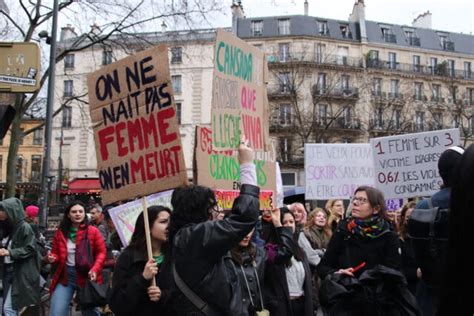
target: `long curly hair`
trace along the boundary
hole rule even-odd
[[[185,225],[193,223],[195,224],[207,221],[210,218],[211,210],[217,206],[216,198],[214,193],[210,188],[198,185],[191,185],[180,187],[174,190],[172,195],[171,202],[173,209],[170,220],[169,233],[169,237],[170,243],[172,243],[177,232]]]

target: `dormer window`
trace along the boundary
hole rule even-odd
[[[290,20],[288,19],[279,19],[278,22],[278,27],[279,35],[289,35],[290,33]]]
[[[450,51],[454,51],[455,47],[454,46],[454,42],[453,42],[449,40],[449,35],[446,33],[438,33],[440,39],[440,43],[444,51],[445,50]]]
[[[260,21],[252,21],[251,24],[251,30],[252,36],[262,36],[263,32],[263,21],[259,20]]]
[[[396,35],[394,34],[393,33],[390,26],[381,26],[381,29],[382,37],[385,41],[386,42],[392,43],[396,43]]]
[[[408,44],[411,46],[420,46],[420,40],[419,36],[418,38],[414,29],[404,29],[405,35],[407,39]]]
[[[352,36],[352,35],[349,29],[349,25],[345,24],[340,24],[340,28],[341,34],[343,38],[351,38]]]
[[[328,26],[326,21],[318,21],[318,31],[319,35],[328,35],[329,33]]]

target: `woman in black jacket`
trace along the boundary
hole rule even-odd
[[[202,315],[200,310],[202,306],[185,290],[178,283],[184,284],[204,302],[209,315],[238,315],[242,305],[241,298],[235,294],[240,292],[239,283],[231,269],[229,251],[236,246],[254,228],[259,216],[259,189],[256,185],[256,173],[253,161],[253,152],[244,142],[240,142],[239,153],[241,183],[240,196],[235,200],[232,210],[228,216],[222,220],[212,221],[212,212],[217,208],[217,204],[214,192],[209,188],[196,185],[178,188],[174,190],[171,201],[173,208],[169,232],[174,266],[177,276],[175,280],[180,279],[184,282],[177,282],[178,292],[173,299],[173,307],[177,315]]]
[[[261,311],[266,308],[263,300],[264,276],[266,266],[274,264],[287,262],[292,256],[292,230],[282,226],[279,209],[276,209],[271,212],[271,220],[276,233],[276,244],[269,244],[264,247],[256,245],[251,240],[255,230],[253,230],[235,247],[230,252],[232,259],[231,263],[238,278],[240,283],[241,293],[237,294],[241,297],[242,309],[239,314],[234,314],[234,316],[243,315],[255,315],[255,311]]]
[[[283,226],[291,228],[292,234],[292,239],[291,246],[293,255],[285,261],[281,261],[268,265],[265,274],[265,298],[266,308],[268,308],[271,316],[310,316],[314,315],[312,298],[311,270],[306,255],[298,245],[297,241],[295,217],[287,208],[281,208],[281,221]],[[269,235],[271,240],[274,234]],[[270,244],[273,241],[269,240]]]
[[[170,265],[169,248],[167,241],[168,224],[171,212],[168,208],[161,206],[150,206],[148,210],[148,223],[150,229],[153,257],[152,261],[147,259],[146,241],[143,212],[137,219],[130,243],[119,257],[114,270],[112,285],[108,303],[114,314],[118,316],[135,315],[172,315],[169,304],[171,296],[172,277]],[[153,277],[156,281],[156,286],[151,285]]]
[[[333,273],[342,274],[354,277],[360,276],[365,270],[373,268],[377,265],[383,265],[395,269],[399,269],[401,260],[400,253],[400,246],[397,234],[390,230],[390,226],[386,218],[386,210],[384,198],[382,192],[374,188],[365,186],[360,186],[355,192],[352,202],[352,216],[340,222],[336,231],[331,240],[318,268],[318,272],[322,280],[329,274]],[[356,266],[362,267],[353,271]]]

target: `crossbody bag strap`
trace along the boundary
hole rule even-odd
[[[261,303],[262,310],[264,310],[264,303],[263,299],[262,294],[258,273],[256,269],[256,264],[255,261],[253,265],[255,276],[256,276],[257,284],[259,292]]]
[[[191,303],[203,313],[208,316],[211,316],[216,315],[209,305],[198,296],[194,291],[190,289],[187,285],[181,278],[177,272],[175,266],[174,262],[172,265],[172,270],[174,279],[176,284],[181,291]]]

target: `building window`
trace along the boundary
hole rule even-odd
[[[318,43],[316,46],[316,61],[319,63],[323,63],[324,61],[325,56],[326,46],[325,44]]]
[[[457,99],[457,93],[458,89],[457,86],[450,86],[449,89],[450,94],[449,98],[450,103],[456,103]]]
[[[455,75],[455,61],[453,60],[448,60],[448,66],[449,76],[454,77]]]
[[[397,79],[392,79],[390,83],[391,89],[391,91],[392,97],[396,98],[398,97],[399,87],[399,80]]]
[[[471,62],[464,62],[464,78],[467,79],[471,79],[472,77]]]
[[[72,107],[68,106],[64,106],[62,112],[62,127],[67,128],[71,128],[72,126]]]
[[[180,94],[182,91],[182,76],[180,75],[172,75],[171,77],[172,81],[172,85],[174,93],[176,94]]]
[[[253,36],[262,36],[263,32],[263,21],[259,20],[261,21],[251,21],[251,32]]]
[[[380,78],[374,78],[373,83],[373,95],[377,96],[381,96],[382,94],[382,79]]]
[[[43,135],[43,129],[38,129],[34,131],[33,136],[33,145],[42,145]]]
[[[318,95],[322,95],[326,93],[326,73],[320,73],[318,74],[317,87],[317,93]]]
[[[430,60],[430,71],[432,75],[437,74],[437,69],[438,61],[436,57],[431,57]]]
[[[414,99],[418,101],[422,101],[423,99],[423,83],[415,82],[414,87]]]
[[[342,113],[343,117],[343,121],[344,125],[343,127],[349,127],[352,121],[352,114],[351,107],[349,106],[344,106]]]
[[[382,38],[386,41],[384,42],[395,43],[396,43],[396,35],[394,34],[393,33],[390,27],[386,26],[382,26],[384,27],[381,27]]]
[[[279,109],[279,120],[281,125],[290,125],[292,121],[292,108],[291,104],[280,104]]]
[[[181,125],[182,119],[182,103],[180,102],[176,102],[176,115],[178,123],[179,124]]]
[[[432,113],[433,121],[433,125],[434,129],[438,130],[443,128],[443,120],[442,113],[436,112],[437,113]]]
[[[282,72],[278,74],[280,75],[279,76],[280,92],[283,93],[288,93],[290,90],[290,73],[288,72]]]
[[[281,172],[282,181],[282,185],[285,186],[295,186],[296,184],[296,173],[292,172]]]
[[[259,50],[263,50],[263,45],[261,44],[254,44],[253,46]]]
[[[349,94],[351,92],[350,89],[349,80],[350,82],[350,77],[347,75],[341,75],[341,89],[343,94]]]
[[[421,71],[421,67],[420,65],[421,61],[420,60],[420,56],[416,55],[413,55],[413,71],[415,72],[419,72]]]
[[[289,53],[290,44],[288,43],[280,43],[279,46],[279,61],[282,62],[286,62],[290,60],[290,51]]]
[[[107,65],[112,63],[112,51],[110,50],[103,50],[102,55],[102,65]]]
[[[19,133],[20,135],[18,143],[19,141],[19,145],[23,145],[24,141],[24,128],[20,128],[20,133]]]
[[[318,29],[319,35],[329,35],[329,33],[328,26],[326,21],[318,21]]]
[[[375,50],[370,50],[369,53],[367,63],[367,67],[374,68],[378,68],[379,66],[379,51]]]
[[[419,111],[417,111],[416,114],[415,119],[415,123],[417,131],[422,131],[424,130],[425,116],[425,112]]]
[[[343,38],[352,38],[352,35],[349,29],[349,25],[345,24],[340,24],[340,28],[341,34]]]
[[[458,114],[453,114],[452,117],[452,127],[454,128],[458,128],[460,125],[460,115]]]
[[[279,35],[289,35],[290,33],[290,19],[279,19],[278,22],[278,27]]]
[[[432,87],[432,93],[433,93],[432,97],[432,101],[439,102],[440,100],[440,92],[441,86],[437,84],[433,84]]]
[[[280,146],[281,158],[283,162],[287,162],[291,160],[291,143],[289,139],[285,137],[284,138],[280,138]]]
[[[337,53],[337,60],[338,64],[343,65],[347,65],[348,61],[348,56],[349,48],[344,46],[338,46]]]
[[[171,48],[171,63],[173,64],[182,63],[182,47],[175,47]]]
[[[393,110],[393,127],[396,129],[400,129],[401,127],[401,111],[400,109],[397,109]]]
[[[474,105],[474,89],[472,88],[468,88],[467,91],[467,99],[468,105]]]
[[[64,68],[66,69],[70,69],[74,68],[75,60],[75,55],[73,54],[66,54],[64,58]]]
[[[327,124],[328,114],[328,105],[326,104],[320,104],[318,107],[318,115],[320,124]]]
[[[73,80],[64,80],[64,91],[63,96],[66,97],[72,97],[73,95]]]
[[[389,69],[396,69],[397,67],[397,62],[396,53],[392,52],[389,52],[388,55],[388,65]]]
[[[23,180],[23,170],[24,160],[23,156],[19,155],[16,160],[16,181],[18,182],[22,182]]]
[[[378,107],[375,109],[374,120],[374,127],[379,129],[383,128],[383,109],[382,107]]]
[[[40,181],[41,177],[41,156],[39,155],[33,155],[31,159],[31,181],[36,182]]]

